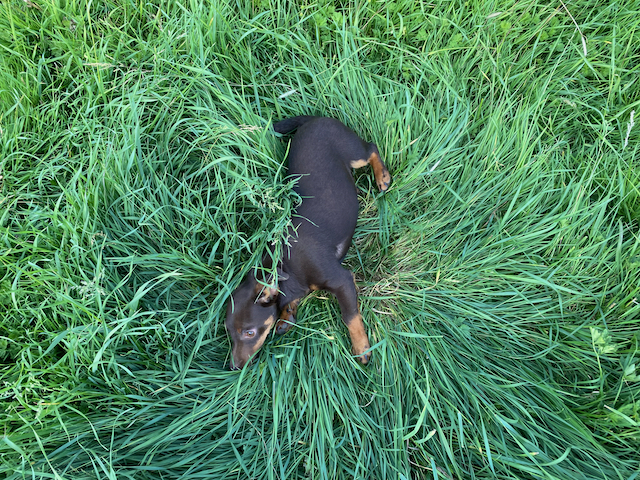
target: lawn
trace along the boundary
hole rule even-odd
[[[582,0],[426,1],[140,0],[5,0],[0,9],[0,478],[12,479],[471,479],[640,480],[640,2]],[[231,292],[271,245],[279,246],[298,201],[286,172],[287,142],[272,132],[271,123],[300,113],[336,117],[377,146],[394,179],[389,192],[380,195],[368,167],[355,172],[361,215],[345,264],[355,274],[374,356],[366,367],[354,358],[335,298],[316,291],[300,304],[297,326],[283,336],[270,336],[254,362],[241,371],[229,371],[230,345],[224,326],[226,304]]]

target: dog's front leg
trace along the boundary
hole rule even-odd
[[[362,364],[367,364],[371,357],[370,346],[368,336],[358,306],[356,287],[352,273],[337,265],[336,273],[326,287],[327,290],[335,295],[339,303],[344,323],[347,327],[350,335],[353,354],[357,356]]]
[[[285,306],[280,314],[279,319],[276,324],[276,333],[281,335],[287,332],[296,322],[295,316],[297,313],[297,309],[300,299],[297,299],[292,301]]]

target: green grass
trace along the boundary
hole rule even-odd
[[[354,478],[361,479],[640,479],[640,79],[640,4],[634,2],[441,1],[286,2],[277,0],[191,2],[7,1],[0,6],[0,424],[0,479],[135,479]],[[395,180],[387,195],[378,195],[371,171],[356,171],[362,211],[346,265],[356,273],[363,313],[374,349],[372,363],[364,368],[353,358],[336,300],[318,291],[299,306],[299,324],[285,336],[270,338],[254,363],[241,372],[227,371],[230,349],[223,322],[229,293],[259,261],[267,245],[280,240],[297,201],[283,165],[287,145],[270,131],[271,122],[302,113],[337,117],[369,141],[375,141]]]

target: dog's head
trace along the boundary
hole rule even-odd
[[[272,326],[276,323],[278,316],[278,286],[272,276],[268,276],[267,281],[259,282],[254,274],[250,273],[247,277],[233,293],[227,307],[227,314],[225,324],[228,333],[232,341],[232,359],[230,365],[231,370],[241,369],[261,347],[264,343]],[[285,280],[289,277],[278,269],[278,280]]]

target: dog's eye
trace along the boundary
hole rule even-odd
[[[254,337],[256,332],[254,331],[256,330],[248,330],[244,332],[244,336],[250,338]]]

